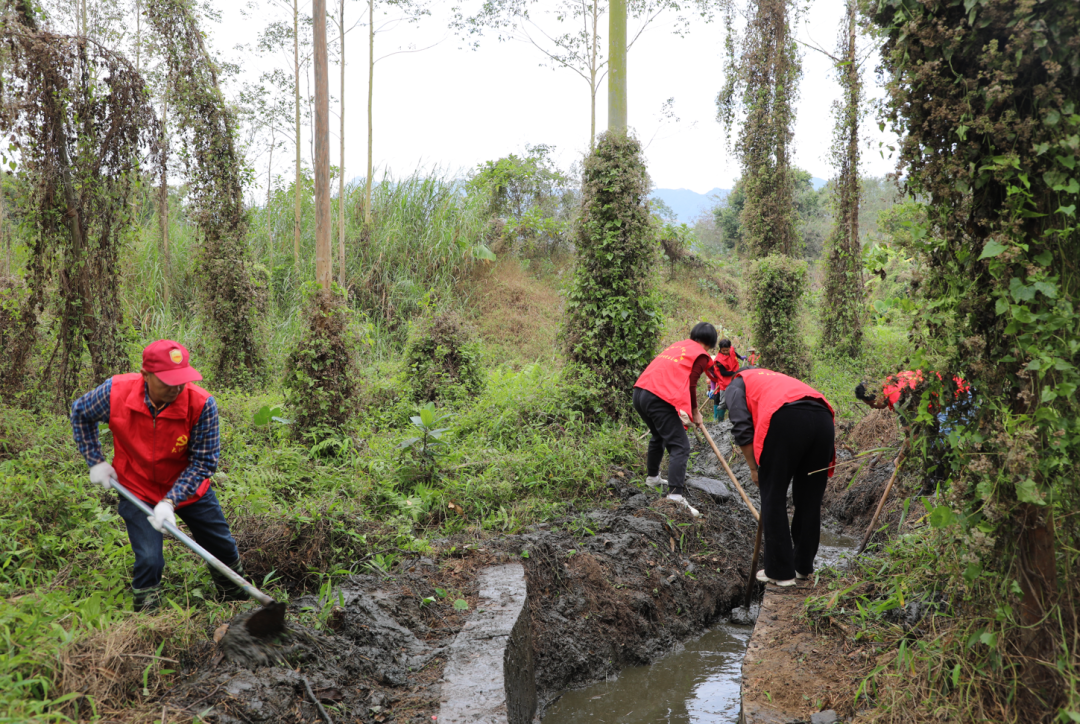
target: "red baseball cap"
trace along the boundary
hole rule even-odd
[[[189,352],[184,346],[172,340],[164,339],[153,342],[143,350],[142,370],[153,374],[165,384],[171,386],[179,385],[195,381],[202,380],[202,375],[189,365]]]

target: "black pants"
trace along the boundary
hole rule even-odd
[[[808,473],[829,466],[834,450],[834,422],[827,409],[816,404],[783,407],[773,414],[761,454],[759,474],[759,483],[765,544],[764,563],[766,576],[778,580],[792,580],[796,573],[811,575],[820,540],[820,510],[827,482],[827,471]],[[787,516],[787,489],[791,482],[794,514],[789,528]]]
[[[647,458],[647,472],[649,476],[659,475],[664,448],[669,453],[668,484],[670,493],[685,494],[684,482],[687,462],[690,450],[688,437],[674,406],[646,390],[635,387],[633,395],[633,405],[651,432]]]

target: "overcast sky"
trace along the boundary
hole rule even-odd
[[[435,0],[431,16],[376,36],[376,57],[403,47],[437,46],[419,53],[393,55],[377,63],[375,68],[374,155],[377,168],[389,169],[396,177],[437,166],[450,174],[463,173],[481,163],[538,143],[555,146],[557,163],[567,168],[587,150],[589,134],[589,88],[586,82],[569,70],[544,67],[542,55],[527,43],[484,38],[478,51],[471,50],[447,29],[452,3]],[[723,27],[720,22],[695,24],[685,38],[672,34],[670,22],[656,21],[629,51],[629,123],[646,146],[647,165],[656,188],[685,188],[703,193],[715,187],[730,188],[739,173],[738,164],[725,147],[723,128],[715,121],[715,97],[722,84]],[[831,104],[840,94],[829,60],[818,52],[804,50],[794,149],[795,164],[826,180],[834,174],[829,155],[832,127]],[[346,177],[363,176],[366,163],[367,28],[358,26],[346,39]],[[222,23],[209,28],[214,48],[240,63],[246,76],[253,78],[276,60],[233,51],[236,44],[253,43],[260,26],[276,16],[268,3],[254,15],[241,15],[241,3],[220,3]],[[815,0],[798,29],[798,38],[834,50],[843,4],[840,0]],[[863,173],[879,176],[892,171],[893,161],[879,156],[878,141],[889,142],[872,118],[866,125],[870,148],[864,152]],[[346,24],[364,18],[367,3],[346,0]],[[606,84],[598,94],[598,130],[606,128]],[[661,105],[672,96],[678,123],[661,121]],[[333,104],[331,163],[338,164],[336,100]],[[873,57],[866,75],[868,96],[881,96],[874,84]],[[338,95],[338,69],[331,66],[331,93]],[[257,161],[257,171],[265,178],[266,158]],[[336,1],[327,2],[336,13]]]

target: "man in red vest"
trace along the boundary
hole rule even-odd
[[[716,346],[717,332],[712,324],[701,322],[692,329],[689,338],[669,346],[651,362],[637,380],[633,394],[633,405],[652,433],[648,448],[646,484],[650,486],[667,485],[669,492],[667,498],[686,506],[693,517],[700,515],[685,498],[684,479],[690,448],[684,425],[701,423],[703,419],[697,404],[696,389],[700,376],[713,361],[707,350]],[[665,447],[669,453],[668,481],[660,477],[660,465]]]
[[[141,372],[116,375],[74,402],[71,417],[76,444],[90,467],[90,481],[107,488],[116,480],[154,509],[148,518],[126,499],[119,499],[118,513],[124,519],[135,558],[132,587],[135,611],[152,611],[160,605],[159,591],[164,565],[162,532],[166,521],[174,523],[176,514],[186,523],[195,541],[243,576],[239,554],[220,506],[209,483],[221,452],[217,404],[207,391],[191,383],[203,378],[189,363],[189,350],[172,340],[159,340],[144,348]],[[247,595],[217,571],[209,570],[223,600],[246,600]],[[98,437],[98,423],[107,423],[114,437],[114,463],[106,462]]]
[[[760,487],[761,516],[765,541],[764,569],[756,573],[758,580],[792,587],[798,579],[805,579],[812,573],[820,536],[820,509],[828,478],[833,474],[832,465],[835,461],[833,409],[822,394],[799,380],[767,369],[751,367],[738,372],[725,392],[731,417],[733,439],[740,445],[754,481]],[[787,516],[787,489],[790,482],[795,514],[789,526]]]

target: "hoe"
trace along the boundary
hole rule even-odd
[[[286,604],[278,601],[263,593],[223,563],[171,523],[165,523],[166,530],[174,537],[201,557],[210,565],[247,593],[251,597],[263,604],[263,607],[246,618],[243,625],[255,638],[266,640],[273,638],[284,631],[284,623]],[[136,497],[119,482],[111,480],[111,486],[149,517],[154,513],[148,505]]]

